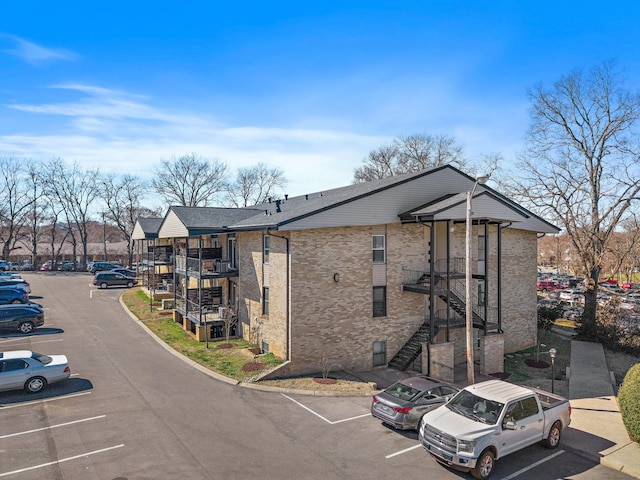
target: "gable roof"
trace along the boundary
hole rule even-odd
[[[524,221],[531,216],[510,204],[490,191],[476,192],[472,200],[472,218],[479,218],[493,222],[507,223]],[[403,214],[401,218],[406,221],[410,217],[414,220],[420,222],[445,220],[458,221],[466,220],[467,210],[467,191],[436,200],[414,211]]]
[[[257,210],[249,208],[196,207],[176,206],[171,206],[159,229],[159,235],[163,238],[174,237],[193,236],[207,234],[213,234],[227,231],[229,226],[248,218],[257,215]]]
[[[158,238],[159,229],[163,219],[159,217],[138,217],[136,224],[132,233],[132,239],[134,240],[149,239]]]
[[[466,217],[466,192],[473,187],[476,179],[449,165],[445,165],[425,170],[294,197],[272,198],[261,204],[243,208],[191,207],[174,206],[170,208],[162,223],[159,233],[160,237],[165,238],[238,231],[272,230],[292,230],[348,226],[389,224],[397,222],[430,218],[437,220],[459,220]],[[512,223],[512,227],[542,233],[557,233],[559,229],[497,192],[483,185],[478,185],[474,199],[474,218],[483,218],[506,223]]]

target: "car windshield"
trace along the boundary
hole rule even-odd
[[[44,365],[46,365],[52,362],[52,358],[46,355],[35,352],[32,352],[31,358],[36,360],[38,361]]]
[[[496,424],[503,408],[504,404],[498,402],[485,399],[474,394],[466,390],[462,390],[446,404],[448,408],[464,416],[483,423],[492,424]]]
[[[385,392],[386,393],[402,400],[410,400],[414,397],[420,393],[420,391],[408,385],[398,382],[391,386],[386,389]]]

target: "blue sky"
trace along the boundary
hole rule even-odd
[[[520,149],[529,121],[527,91],[539,82],[549,85],[575,68],[587,68],[606,59],[615,59],[634,89],[640,81],[639,37],[640,3],[577,1],[409,1],[323,2],[94,1],[36,2],[5,2],[0,8],[0,155],[45,160],[55,157],[104,171],[146,176],[160,160],[192,152],[227,163],[231,169],[264,163],[282,169],[289,181],[286,193],[296,195],[347,185],[367,153],[400,135],[419,133],[453,135],[470,159],[499,152],[509,162]]]

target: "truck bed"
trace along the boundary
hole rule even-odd
[[[531,387],[526,387],[537,393],[542,407],[544,411],[569,401],[565,398],[540,389]]]

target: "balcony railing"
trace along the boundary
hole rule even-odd
[[[203,259],[178,256],[176,259],[176,269],[185,272],[192,274],[205,275],[212,275],[225,274],[237,272],[237,268],[232,268],[232,264],[231,260],[225,259]]]

